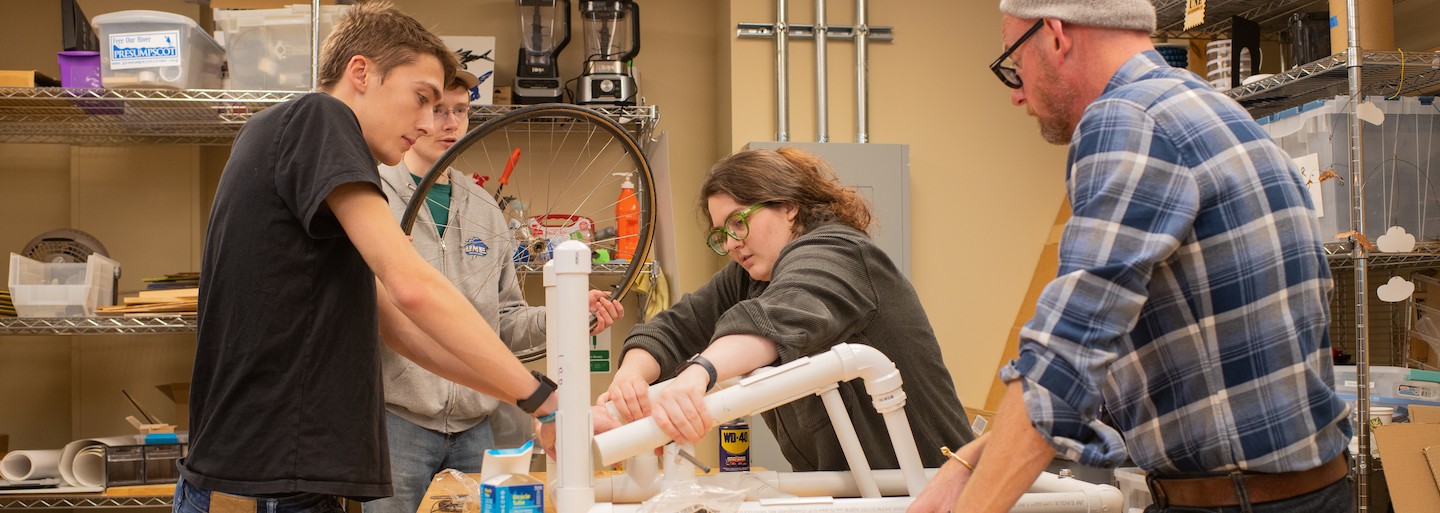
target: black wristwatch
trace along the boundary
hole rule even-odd
[[[543,374],[534,370],[529,371],[539,382],[539,385],[529,397],[516,402],[517,406],[522,409],[525,413],[533,415],[546,401],[553,393],[558,386],[552,380]]]
[[[718,376],[717,371],[713,363],[698,353],[687,360],[676,373],[677,376],[691,365],[696,365],[700,366],[706,370],[708,374],[708,382],[706,387],[706,391],[713,389],[716,384]]]

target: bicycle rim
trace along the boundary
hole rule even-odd
[[[498,215],[504,229],[460,234],[460,241],[480,240],[480,246],[467,242],[461,248],[442,248],[442,258],[508,258],[510,265],[492,265],[490,270],[453,277],[459,289],[478,302],[481,288],[498,286],[502,280],[512,280],[528,305],[538,306],[544,303],[538,277],[554,244],[567,238],[582,238],[600,259],[618,257],[620,237],[599,237],[601,230],[619,224],[615,210],[624,179],[615,173],[631,173],[639,208],[634,253],[628,265],[596,263],[590,277],[591,290],[606,290],[612,299],[619,301],[631,291],[649,259],[654,228],[655,199],[650,168],[639,145],[622,127],[600,112],[569,104],[543,104],[521,108],[482,123],[459,139],[420,180],[400,222],[407,235],[418,229],[436,229],[432,214],[422,212],[428,193],[445,173],[456,181],[455,169],[468,181],[474,174],[486,178],[483,188],[487,197],[462,197],[464,188],[453,187],[447,230],[479,225],[494,226],[497,221],[482,218]],[[502,319],[497,329],[521,361],[532,361],[544,357],[543,327],[515,328]],[[511,170],[507,184],[498,185],[508,166]],[[507,276],[504,269],[512,265],[516,272]],[[483,247],[484,255],[477,257],[475,247]],[[509,164],[518,149],[519,155],[514,164]],[[443,263],[433,260],[430,264],[442,267]],[[582,229],[588,220],[590,232]]]

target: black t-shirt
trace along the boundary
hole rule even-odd
[[[379,171],[350,107],[326,94],[309,94],[258,113],[239,132],[219,184],[210,218],[201,268],[197,346],[190,400],[190,453],[180,466],[184,479],[206,489],[244,495],[275,495],[304,492],[338,495],[362,500],[392,495],[385,429],[374,276],[324,200],[340,184],[366,182],[380,191]]]

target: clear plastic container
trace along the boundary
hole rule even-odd
[[[1409,369],[1401,367],[1371,365],[1369,369],[1369,375],[1372,386],[1371,395],[1393,398],[1399,398],[1397,391],[1399,383],[1408,379]],[[1335,385],[1338,391],[1354,396],[1357,383],[1355,365],[1336,365],[1334,369],[1335,377]]]
[[[239,10],[235,9],[214,9],[217,35],[222,42],[228,59],[230,81],[226,88],[245,90],[308,90],[313,82],[311,74],[311,5],[291,5],[276,9]],[[328,5],[320,7],[320,41],[330,33],[334,25],[352,6],[344,5]]]
[[[1140,512],[1153,503],[1153,498],[1146,482],[1147,473],[1142,469],[1135,467],[1123,467],[1114,469],[1114,474],[1116,485],[1120,490],[1124,498],[1124,507],[1126,512]]]
[[[1433,98],[1404,97],[1391,101],[1381,97],[1368,97],[1364,100],[1375,105],[1385,114],[1381,125],[1364,123],[1364,154],[1366,224],[1362,232],[1373,242],[1393,226],[1400,226],[1420,241],[1440,237],[1440,143],[1440,111],[1432,103]],[[1319,181],[1320,199],[1317,204],[1322,237],[1328,240],[1334,235],[1352,230],[1350,203],[1350,101],[1349,96],[1316,102],[1259,119],[1261,125],[1293,159],[1316,153],[1318,157],[1317,169],[1308,171],[1317,174],[1332,169],[1338,176]]]
[[[11,252],[8,285],[17,314],[21,317],[79,317],[94,316],[97,306],[113,305],[116,270],[120,267],[118,263],[106,257],[92,254],[86,263],[43,263]]]
[[[93,23],[100,35],[103,82],[106,87],[155,87],[189,89],[220,89],[222,82],[221,69],[225,60],[224,50],[189,17],[160,11],[130,10],[103,14],[95,17]]]

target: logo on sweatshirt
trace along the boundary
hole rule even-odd
[[[472,237],[464,243],[463,248],[464,254],[471,256],[485,257],[488,253],[488,247],[479,237]]]

